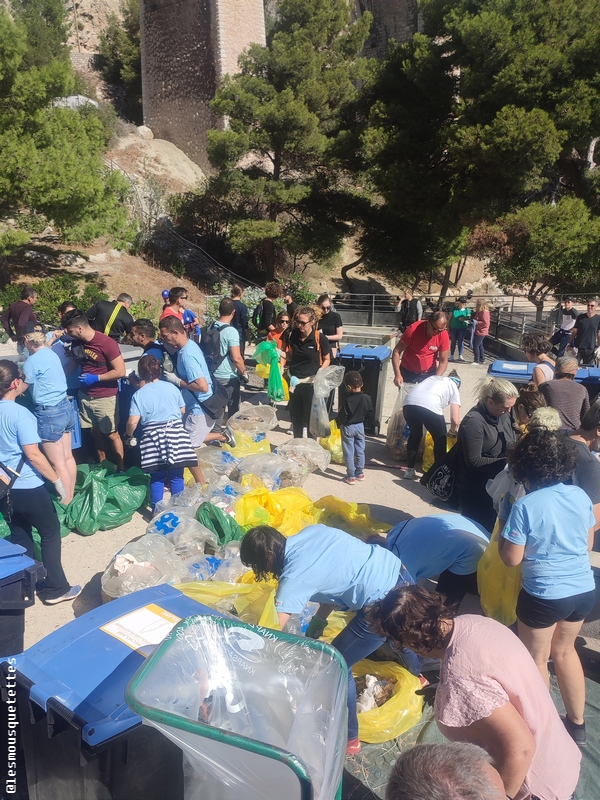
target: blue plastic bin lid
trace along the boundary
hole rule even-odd
[[[348,359],[374,359],[382,362],[389,358],[392,352],[390,348],[384,345],[379,345],[373,346],[353,344],[347,344],[340,352],[339,358],[343,360]]]
[[[600,368],[596,367],[580,367],[575,377],[575,381],[586,384],[591,383],[596,383],[600,382]]]
[[[5,539],[0,539],[0,583],[10,579],[12,583],[20,574],[25,572],[36,566],[36,562],[27,555],[25,548],[19,545],[13,544]]]
[[[130,594],[93,610],[53,632],[14,659],[18,682],[22,685],[30,684],[30,700],[47,711],[49,699],[54,698],[68,711],[65,715],[73,725],[80,728],[82,740],[93,748],[141,724],[141,719],[125,703],[124,690],[138,668],[177,622],[192,615],[201,614],[221,615],[185,595],[180,591],[166,584]]]
[[[504,378],[509,380],[520,379],[531,380],[535,364],[527,362],[514,362],[502,360],[495,360],[489,368],[489,374],[494,377]]]

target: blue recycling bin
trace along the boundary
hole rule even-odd
[[[370,427],[365,427],[365,432],[378,436],[381,426],[387,374],[392,351],[385,345],[370,346],[349,344],[343,348],[339,356],[339,361],[346,371],[359,371],[363,379],[363,392],[371,397],[374,410],[374,420]],[[338,409],[344,402],[347,394],[343,382],[339,389]]]
[[[533,371],[536,365],[529,362],[514,362],[502,360],[495,360],[488,368],[489,375],[493,377],[507,379],[517,386],[527,384],[533,380]],[[600,392],[600,368],[594,367],[580,367],[575,377],[575,381],[581,383],[587,390],[590,396],[590,402],[593,402]]]
[[[23,651],[23,646],[25,623],[25,609],[35,603],[35,582],[46,574],[42,565],[27,556],[25,548],[12,543],[6,539],[0,539],[0,656],[10,656]]]
[[[125,596],[93,610],[53,632],[18,657],[0,664],[0,676],[3,699],[7,699],[7,681],[16,682],[16,701],[29,800],[132,800],[139,797],[145,800],[183,800],[183,763],[181,750],[155,730],[142,725],[142,719],[128,707],[124,698],[125,688],[147,657],[177,622],[192,615],[216,613],[171,586],[160,585]]]

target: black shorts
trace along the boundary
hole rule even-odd
[[[525,590],[521,589],[517,603],[516,612],[518,620],[528,627],[535,629],[547,628],[561,621],[576,622],[583,621],[593,608],[595,603],[595,590],[565,598],[557,599],[544,599],[529,595]]]

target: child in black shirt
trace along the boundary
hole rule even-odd
[[[346,373],[344,380],[347,396],[338,416],[338,424],[340,428],[342,439],[342,444],[347,473],[346,482],[351,485],[364,480],[365,452],[365,423],[370,423],[374,413],[371,398],[362,393],[363,381],[359,372],[351,371]]]

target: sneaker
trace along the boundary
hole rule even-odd
[[[69,601],[73,600],[80,595],[82,589],[80,585],[71,586],[68,592],[56,598],[50,599],[44,599],[43,601],[45,605],[52,605],[60,603],[65,601]]]
[[[462,362],[464,362],[467,360],[461,355],[459,355],[458,360]]]
[[[356,478],[352,476],[353,477],[347,477],[345,478],[345,482],[350,485],[355,485],[356,483]]]
[[[348,740],[346,751],[346,756],[348,757],[360,753],[361,749],[361,741],[357,738],[352,740]]]
[[[562,719],[567,731],[576,744],[580,747],[587,747],[587,740],[585,724],[577,725],[570,720],[567,715]]]
[[[363,474],[359,474],[361,475],[356,475],[356,481],[357,481],[361,482],[365,480],[365,475]]]
[[[454,362],[455,358],[454,360],[454,356],[450,356],[449,358],[449,362]]]
[[[407,468],[404,473],[403,477],[408,480],[414,480],[416,476],[416,473],[414,468]]]
[[[229,445],[232,449],[236,447],[236,440],[233,431],[228,425],[223,431],[222,429],[222,434],[225,438],[225,444]]]

